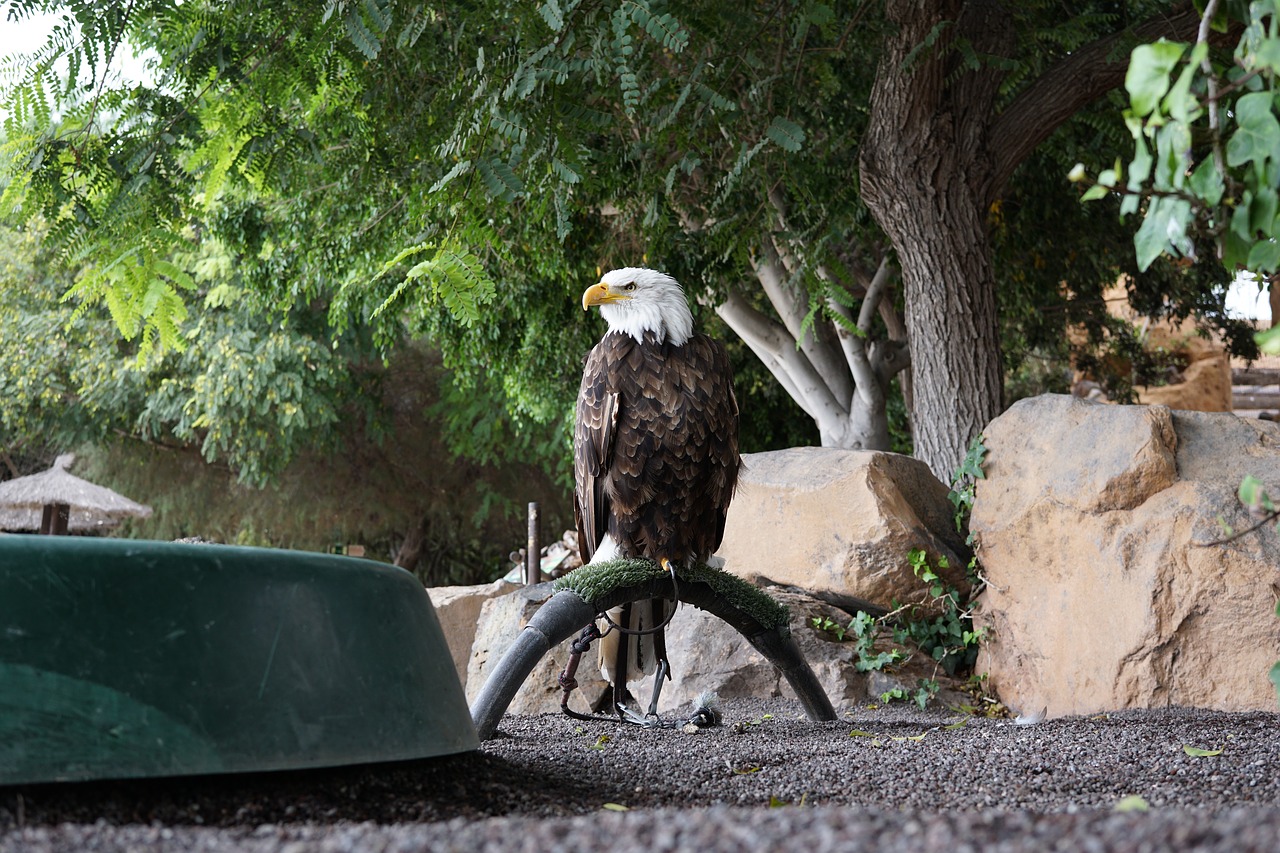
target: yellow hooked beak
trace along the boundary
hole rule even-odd
[[[582,299],[583,310],[587,310],[591,307],[630,299],[630,296],[611,292],[604,281],[590,286],[584,293]]]

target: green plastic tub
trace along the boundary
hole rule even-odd
[[[371,561],[320,554],[227,546],[66,537],[0,535],[0,784],[295,769],[440,756],[475,749],[479,743],[440,626],[424,589],[409,573]]]

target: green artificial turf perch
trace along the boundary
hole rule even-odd
[[[553,587],[557,591],[566,589],[574,591],[585,601],[592,604],[602,603],[615,590],[668,581],[668,574],[656,561],[640,558],[624,558],[601,563],[585,565],[556,580]],[[722,570],[698,563],[687,567],[676,566],[677,579],[683,584],[704,584],[723,600],[754,620],[764,629],[776,630],[789,624],[789,610],[763,591],[741,578]]]

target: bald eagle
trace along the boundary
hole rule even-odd
[[[739,470],[738,427],[739,415],[727,353],[719,342],[693,330],[693,319],[683,290],[672,277],[650,269],[626,268],[610,271],[582,294],[584,311],[596,305],[610,328],[587,356],[577,404],[574,439],[575,515],[583,560],[596,563],[624,557],[648,557],[674,572],[674,565],[708,561],[720,545]],[[630,611],[610,615],[629,632],[609,631],[600,644],[601,669],[613,686],[614,711],[623,715],[628,680],[643,673],[657,673],[649,713],[654,715],[663,678],[669,676],[663,631],[671,605],[658,599],[626,606]]]

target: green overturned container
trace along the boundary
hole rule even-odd
[[[226,773],[307,768],[431,757],[475,750],[477,736],[436,614],[422,585],[408,572],[371,561],[321,554],[230,546],[87,538],[0,535],[0,784]]]

